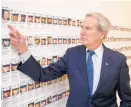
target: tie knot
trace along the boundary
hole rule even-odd
[[[94,53],[95,55],[95,52],[90,50],[88,50],[89,55],[92,56]]]

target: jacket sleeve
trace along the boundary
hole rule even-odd
[[[120,107],[131,107],[131,94],[130,79],[129,72],[129,68],[126,62],[126,57],[124,56],[121,66],[120,77],[119,78],[118,93],[121,100],[120,105]]]
[[[18,65],[17,69],[19,70],[33,79],[34,81],[39,82],[43,82],[55,79],[65,74],[66,74],[67,70],[68,60],[69,53],[69,49],[67,49],[67,50],[63,57],[55,63],[53,64],[51,64],[47,67],[43,68],[35,59],[31,54],[30,58],[27,61],[22,64],[22,62]]]

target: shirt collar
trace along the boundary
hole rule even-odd
[[[94,51],[96,55],[96,56],[100,58],[103,52],[104,48],[102,44],[98,47],[98,48],[94,50]],[[86,48],[86,51],[88,51],[88,48]]]

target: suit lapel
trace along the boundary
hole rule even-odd
[[[79,48],[77,53],[78,53],[77,57],[78,57],[77,67],[79,72],[79,75],[81,75],[81,77],[83,80],[82,84],[85,84],[87,92],[88,92],[89,92],[88,87],[88,83],[87,79],[88,81],[87,77],[86,66],[86,47],[83,45],[82,44],[80,48]],[[89,94],[90,93],[88,93],[88,94]]]
[[[96,90],[92,97],[95,96],[96,93],[100,91],[102,86],[104,86],[105,83],[106,85],[106,79],[108,76],[110,72],[111,68],[113,64],[112,55],[112,50],[111,50],[104,46],[104,45],[103,43],[104,50],[103,54],[102,63],[101,72],[99,82]],[[78,53],[77,57],[78,55],[78,60],[77,67],[79,71],[79,73],[81,76],[83,80],[83,83],[85,83],[85,85],[87,88],[86,87],[87,92],[89,92],[88,85],[88,81],[86,69],[86,48],[83,44],[78,50],[77,54]]]
[[[97,93],[98,90],[98,93],[101,89],[101,86],[102,88],[105,84],[106,82],[107,84],[107,78],[110,72],[111,68],[113,64],[112,55],[112,50],[109,49],[103,45],[104,49],[102,61],[102,65],[101,70],[99,82],[97,87],[96,91],[92,97]]]

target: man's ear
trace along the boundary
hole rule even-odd
[[[107,32],[100,32],[100,39],[102,40],[106,38]]]

